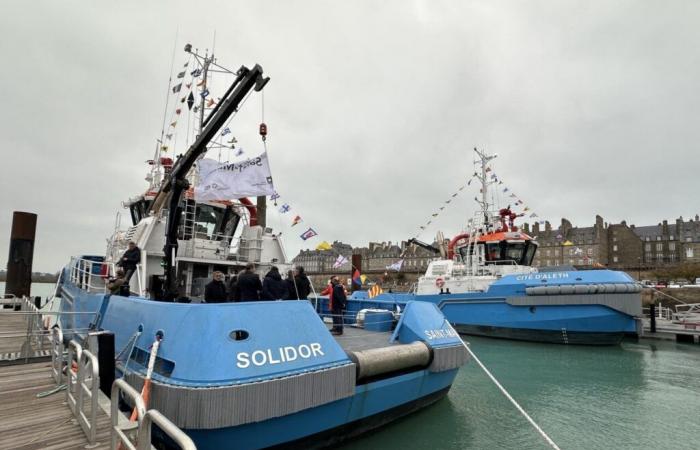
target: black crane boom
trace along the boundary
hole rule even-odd
[[[187,175],[198,159],[206,152],[208,143],[212,140],[231,115],[235,113],[242,102],[251,90],[261,91],[270,79],[263,76],[263,68],[256,64],[251,70],[243,66],[236,73],[236,78],[217,106],[204,121],[205,125],[201,133],[183,156],[177,160],[169,176],[163,183],[153,203],[151,211],[157,214],[168,201],[168,212],[164,253],[165,272],[164,299],[169,300],[175,299],[178,294],[175,269],[175,259],[178,247],[177,234],[180,221],[180,213],[179,206],[183,194],[189,187]]]

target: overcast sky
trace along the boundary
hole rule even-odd
[[[355,245],[408,238],[473,172],[471,149],[475,146],[500,154],[493,167],[505,184],[543,218],[558,223],[563,215],[576,226],[591,226],[597,213],[607,221],[645,225],[700,213],[698,143],[700,139],[700,3],[691,1],[656,2],[624,1],[473,2],[432,1],[82,2],[61,1],[3,2],[0,18],[0,48],[4,61],[0,116],[0,267],[6,267],[12,210],[30,211],[39,214],[34,269],[55,272],[74,254],[103,254],[122,201],[145,190],[146,159],[151,158],[162,123],[173,49],[176,45],[175,70],[187,59],[181,49],[188,41],[201,50],[214,48],[220,63],[232,68],[260,63],[272,80],[265,89],[265,120],[269,127],[269,153],[277,191],[321,238],[302,243],[300,226],[290,228],[291,215],[269,214],[268,224],[282,233],[290,256],[323,240],[340,240]],[[430,242],[438,229],[449,236],[459,230],[473,213],[476,190],[472,185],[419,237]],[[231,124],[237,139],[249,155],[262,150],[256,128],[261,119],[261,96],[254,95]]]

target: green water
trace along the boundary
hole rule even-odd
[[[562,449],[700,449],[700,345],[680,344],[668,341],[627,342],[615,347],[588,347],[539,344],[467,337],[474,352],[521,405]],[[344,449],[547,449],[545,442],[498,390],[475,363],[470,362],[459,373],[447,399],[371,434],[345,445]]]

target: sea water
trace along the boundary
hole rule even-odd
[[[53,294],[55,287],[55,283],[32,283],[31,285],[30,292],[31,296],[40,296],[43,298],[47,297]],[[0,297],[5,293],[6,282],[0,282]]]
[[[700,449],[700,345],[651,340],[623,342],[620,346],[600,347],[572,346],[530,343],[463,336],[475,353],[501,383],[551,438],[563,449]],[[470,361],[459,373],[447,398],[423,410],[346,445],[343,449],[543,449],[549,446],[502,394],[474,362]]]

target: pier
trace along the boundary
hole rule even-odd
[[[27,297],[4,299],[0,312],[0,413],[0,450],[65,449],[122,449],[151,450],[151,427],[154,423],[183,450],[197,450],[190,438],[155,409],[148,410],[141,395],[121,379],[115,380],[109,396],[100,390],[99,364],[97,356],[74,339],[65,346],[63,335],[58,329],[44,330],[42,315]],[[131,408],[125,412],[120,409],[119,398],[126,399],[134,408],[135,421],[128,418]]]

